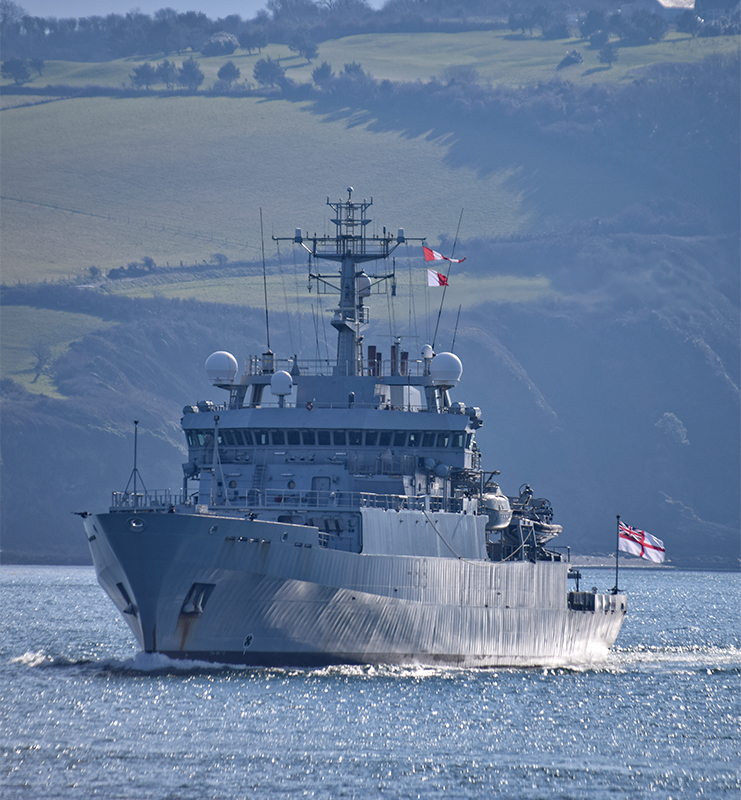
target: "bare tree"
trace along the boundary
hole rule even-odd
[[[35,374],[32,383],[36,383],[46,366],[50,360],[52,355],[50,346],[44,341],[38,340],[31,344],[30,350],[36,361],[33,367]]]

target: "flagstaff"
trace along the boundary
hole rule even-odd
[[[620,515],[616,515],[616,538],[615,561],[615,572],[616,578],[614,587],[612,593],[616,595],[619,591],[619,560],[620,538]]]

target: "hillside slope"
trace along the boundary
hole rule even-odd
[[[565,531],[561,543],[585,553],[610,553],[615,513],[665,539],[671,563],[682,567],[739,567],[739,350],[738,277],[730,279],[739,260],[738,239],[597,234],[564,241],[555,236],[502,244],[479,240],[468,244],[469,259],[478,266],[466,273],[467,297],[448,298],[438,335],[438,350],[454,344],[464,363],[464,377],[455,399],[482,406],[485,423],[478,436],[486,468],[500,470],[503,489],[513,495],[524,482],[551,499]],[[140,469],[149,489],[178,488],[184,452],[176,423],[182,405],[204,399],[220,400],[219,392],[208,385],[201,367],[210,351],[228,349],[242,359],[262,351],[264,322],[260,309],[158,299],[136,301],[76,290],[41,287],[6,291],[6,301],[70,307],[119,323],[75,342],[53,366],[54,381],[65,400],[30,395],[10,381],[3,382],[2,457],[17,468],[3,471],[2,548],[6,559],[86,558],[78,521],[67,512],[105,507],[109,490],[123,488],[131,470],[133,419],[140,419]],[[411,266],[414,304],[408,292],[373,299],[370,341],[384,345],[391,324],[412,352],[434,327],[436,297],[424,303],[424,269],[417,259]],[[533,264],[547,252],[550,292],[523,298],[475,296],[475,287],[506,270],[524,279],[536,275]],[[284,359],[294,352],[280,297],[273,296],[273,349]],[[324,353],[324,335],[315,340],[307,317],[299,355],[311,358]],[[29,503],[29,490],[43,486],[45,503]],[[467,303],[456,332],[457,299]],[[254,273],[252,288],[259,295],[261,279]],[[710,267],[701,261],[712,252]]]
[[[183,450],[177,424],[183,404],[215,397],[201,370],[208,353],[227,348],[241,359],[264,348],[261,303],[259,209],[263,208],[267,235],[327,229],[326,194],[338,198],[350,184],[360,196],[375,196],[374,225],[425,236],[448,254],[464,208],[456,253],[467,261],[453,270],[436,348],[455,347],[466,365],[459,397],[483,408],[485,423],[479,437],[488,467],[502,470],[502,486],[511,494],[525,481],[551,500],[568,533],[562,542],[589,554],[610,552],[616,514],[666,540],[672,564],[739,568],[739,71],[734,62],[715,59],[698,66],[675,64],[647,72],[623,89],[554,83],[513,90],[447,83],[387,85],[362,74],[356,84],[342,79],[308,99],[294,89],[267,99],[226,97],[81,98],[3,112],[2,162],[3,202],[3,301],[29,328],[48,309],[75,325],[50,339],[51,354],[30,394],[14,379],[2,381],[2,551],[4,560],[86,559],[76,511],[105,508],[109,490],[123,488],[130,473],[133,419],[141,420],[140,468],[149,488],[178,488]],[[283,355],[329,353],[324,331],[333,297],[293,298],[305,275],[305,254],[284,248],[278,261],[270,247],[270,302],[277,317],[273,348]],[[412,354],[431,336],[439,297],[424,288],[424,268],[418,252],[399,250],[397,296],[376,298],[369,343],[399,333]],[[43,278],[142,261],[147,256],[166,268],[141,278],[73,285],[41,284]],[[13,368],[30,387],[35,356],[12,325]],[[249,264],[216,268],[217,254]],[[173,267],[181,262],[215,262],[202,270]]]

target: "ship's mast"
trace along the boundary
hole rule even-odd
[[[383,236],[366,235],[367,227],[371,221],[367,216],[367,210],[373,203],[373,199],[356,202],[352,200],[353,187],[348,187],[348,200],[333,202],[327,197],[327,205],[335,212],[331,221],[336,227],[335,236],[304,236],[300,228],[296,229],[293,241],[306,249],[314,258],[340,262],[339,285],[331,281],[337,281],[337,274],[324,274],[310,269],[309,278],[339,292],[340,298],[331,323],[338,332],[336,374],[354,376],[363,374],[363,331],[367,328],[369,320],[368,309],[363,306],[364,298],[368,296],[372,285],[393,277],[393,272],[387,275],[367,275],[357,266],[365,262],[385,259],[401,244],[406,241],[403,228],[399,228],[395,237],[384,229]]]

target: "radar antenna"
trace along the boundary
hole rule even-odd
[[[339,293],[340,298],[331,323],[338,332],[336,375],[353,376],[362,374],[363,355],[362,348],[362,334],[369,324],[368,310],[363,304],[372,287],[386,280],[395,279],[395,272],[369,275],[357,266],[365,262],[386,259],[399,245],[408,241],[424,242],[424,238],[406,239],[403,227],[399,228],[396,236],[385,231],[381,236],[367,235],[366,230],[371,221],[366,212],[374,200],[353,201],[353,187],[349,186],[347,199],[334,202],[327,198],[327,204],[335,214],[331,219],[336,228],[334,236],[304,235],[300,228],[296,228],[292,241],[308,251],[313,258],[339,262],[339,285],[338,274],[324,274],[310,265],[309,278]],[[274,241],[291,241],[287,238],[273,237]]]

